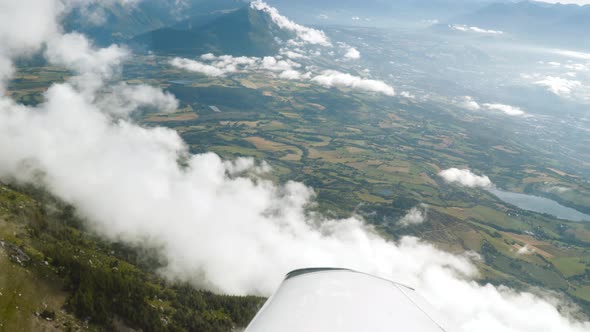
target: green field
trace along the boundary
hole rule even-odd
[[[176,95],[182,107],[178,114],[146,114],[142,121],[144,126],[164,126],[178,130],[193,154],[212,151],[226,158],[246,156],[267,161],[274,170],[269,176],[277,182],[300,181],[314,188],[317,194],[319,211],[345,217],[357,213],[374,225],[381,234],[396,239],[404,235],[418,236],[452,252],[477,251],[483,258],[480,281],[507,285],[521,289],[539,286],[565,293],[590,315],[590,224],[562,220],[522,210],[504,203],[483,190],[461,188],[444,183],[437,174],[440,170],[452,167],[467,167],[489,176],[497,185],[517,191],[538,191],[542,183],[556,183],[573,189],[560,200],[583,208],[590,208],[590,202],[575,197],[589,197],[590,189],[581,184],[576,175],[541,166],[553,165],[551,152],[517,141],[505,141],[487,125],[478,125],[473,116],[443,104],[405,102],[399,99],[270,79],[263,75],[213,79],[172,69],[163,57],[144,61],[139,59],[126,69],[123,77],[131,83],[143,82],[161,87]],[[27,222],[1,222],[0,233],[5,240],[27,248],[41,257],[55,251],[55,246],[45,245],[43,241],[63,245],[65,261],[50,261],[53,270],[63,266],[77,246],[83,245],[95,267],[110,276],[112,260],[120,260],[130,277],[138,278],[147,297],[135,300],[149,313],[156,294],[162,301],[163,315],[171,318],[178,312],[178,322],[194,318],[207,324],[243,325],[256,309],[261,299],[219,299],[213,295],[197,292],[195,296],[212,308],[213,314],[204,315],[204,310],[184,312],[184,299],[179,298],[178,289],[154,279],[128,255],[109,255],[103,250],[106,244],[79,231],[78,225],[47,224],[56,231],[47,240],[30,233]],[[47,68],[28,68],[11,87],[10,92],[22,102],[33,103],[40,101],[40,91],[51,82],[62,80],[66,74]],[[14,279],[0,279],[0,286],[13,290],[28,288],[39,272],[23,269],[0,257],[0,268],[15,268]],[[73,299],[79,300],[76,289],[66,291],[43,278],[43,292],[51,299],[56,312]],[[23,316],[11,309],[1,314],[0,321],[29,323],[38,319],[32,316],[41,304],[24,294]],[[408,210],[419,204],[427,204],[429,212],[426,224],[402,228],[397,222]],[[16,202],[32,202],[28,196],[6,189],[0,197],[2,211],[6,216],[15,215]],[[231,312],[229,308],[243,300],[249,309],[241,313]],[[58,236],[62,231],[84,241],[69,245],[67,238]],[[140,319],[130,314],[124,322],[136,327]],[[0,298],[0,304],[13,305],[15,300]],[[193,83],[185,85],[169,83],[173,80],[185,80]],[[67,278],[58,274],[57,282],[67,282]],[[73,312],[78,318],[89,312]],[[88,309],[103,313],[92,305]],[[494,123],[500,129],[504,124]]]

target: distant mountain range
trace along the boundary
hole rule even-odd
[[[459,24],[492,30],[500,30],[517,37],[522,37],[532,41],[544,44],[590,49],[590,5],[583,6],[575,5],[551,4],[543,2],[525,1],[514,3],[495,3],[486,6],[469,14],[459,16],[449,20],[447,24]]]
[[[80,31],[102,45],[113,43],[130,43],[136,50],[151,51],[162,54],[189,55],[209,53],[256,56],[275,54],[281,46],[276,39],[290,39],[288,33],[276,26],[267,14],[250,9],[245,0],[190,0],[181,2],[170,0],[144,0],[133,6],[125,6],[117,2],[108,2],[100,7],[91,5],[83,9],[93,11],[98,22],[89,22],[79,9],[69,14],[64,21],[65,31]],[[378,23],[425,20],[430,19],[442,22],[433,29],[444,32],[462,33],[452,29],[448,25],[458,25],[486,30],[502,31],[513,38],[527,40],[548,46],[590,49],[590,6],[567,5],[528,1],[519,2],[508,0],[425,0],[421,1],[407,0],[369,0],[361,2],[350,0],[266,0],[290,16],[295,16],[297,21],[320,23],[318,16],[321,12],[325,24],[366,24],[384,25]],[[332,14],[340,19],[324,20]],[[368,15],[359,19],[356,15]]]
[[[355,0],[322,0],[318,1],[310,0],[267,0],[268,3],[279,8],[286,14],[303,23],[318,23],[323,21],[329,24],[344,24],[348,23],[373,25],[377,25],[386,27],[401,24],[414,23],[426,20],[437,20],[442,21],[455,16],[471,12],[491,3],[510,0],[365,0],[361,1]],[[359,18],[353,21],[352,17]]]
[[[102,45],[125,42],[140,34],[164,27],[172,26],[183,20],[190,18],[194,20],[206,20],[225,10],[235,9],[245,4],[244,0],[191,0],[187,1],[159,0],[145,0],[133,5],[122,5],[119,1],[104,2],[99,5],[94,3],[84,7],[77,7],[64,18],[63,26],[66,31],[77,31],[83,33]]]
[[[132,45],[161,54],[190,55],[207,53],[224,54],[230,54],[236,56],[263,56],[276,54],[281,46],[278,40],[286,40],[294,37],[291,33],[278,27],[267,13],[253,9],[248,4],[238,9],[217,13],[206,18],[193,17],[178,23],[173,26],[154,30],[140,35],[132,40]]]

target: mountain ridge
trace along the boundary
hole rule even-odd
[[[254,9],[248,5],[222,14],[211,20],[199,22],[193,18],[181,22],[174,26],[154,30],[140,35],[134,38],[131,43],[136,48],[143,48],[161,54],[188,55],[195,55],[207,53],[224,54],[231,54],[235,56],[265,56],[275,54],[279,51],[280,45],[277,39],[285,40],[293,37],[291,33],[285,31],[276,25],[268,14]]]

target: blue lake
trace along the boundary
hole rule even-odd
[[[582,213],[572,208],[567,207],[547,198],[537,196],[518,193],[503,191],[496,188],[489,188],[488,191],[496,196],[501,200],[505,202],[516,206],[522,209],[539,213],[544,213],[549,214],[561,219],[576,221],[590,221],[590,215]]]

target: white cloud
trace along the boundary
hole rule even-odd
[[[327,70],[322,72],[322,74],[316,76],[311,79],[314,82],[327,87],[347,87],[367,91],[381,93],[390,96],[395,96],[395,91],[391,86],[382,81],[366,79],[346,73],[332,70]]]
[[[416,96],[411,93],[407,91],[402,91],[400,94],[400,96],[408,99],[416,99]]]
[[[525,245],[521,247],[517,250],[517,254],[520,255],[529,255],[534,253],[535,252],[534,249],[529,248],[528,245],[525,244]]]
[[[361,56],[359,51],[356,49],[352,47],[351,48],[350,47],[346,53],[345,53],[344,57],[348,59],[360,59]]]
[[[475,111],[481,109],[481,106],[475,101],[473,97],[469,96],[463,96],[465,97],[461,97],[458,103],[459,106],[465,109]]]
[[[112,45],[106,48],[95,49],[89,40],[83,35],[76,33],[54,36],[47,41],[45,55],[50,62],[60,66],[66,66],[76,73],[75,83],[89,93],[102,86],[104,80],[109,78],[116,74],[123,61],[129,56],[129,52],[125,49],[115,45]]]
[[[534,84],[548,88],[547,90],[559,96],[564,97],[571,95],[571,94],[574,89],[582,87],[582,82],[575,80],[570,80],[558,77],[551,76],[547,76],[542,79],[535,82]]]
[[[213,77],[217,77],[222,76],[230,72],[235,72],[235,70],[231,71],[226,68],[219,68],[215,66],[202,63],[198,61],[182,58],[175,58],[170,61],[170,63],[172,66],[194,72],[202,73],[202,74]]]
[[[495,111],[499,111],[507,115],[512,116],[527,116],[527,113],[522,110],[521,108],[509,105],[497,103],[489,103],[479,104],[473,97],[469,96],[464,96],[455,101],[459,107],[472,111],[476,111],[484,109]]]
[[[315,76],[310,72],[303,73],[297,70],[302,65],[289,59],[281,59],[277,57],[266,57],[262,58],[250,57],[233,57],[229,55],[217,56],[210,54],[201,55],[201,60],[206,61],[206,63],[194,60],[179,58],[175,58],[170,61],[170,64],[175,67],[215,77],[223,76],[234,73],[245,73],[254,71],[270,73],[281,79],[296,80],[310,80],[315,83],[328,87],[348,87],[365,91],[381,93],[392,96],[395,95],[394,88],[382,81],[366,79],[353,75],[332,70],[325,70],[320,74]]]
[[[260,64],[260,68],[271,71],[276,72],[280,72],[289,70],[293,70],[295,68],[301,67],[301,65],[288,59],[286,60],[278,59],[274,57],[267,56],[263,58]]]
[[[479,176],[473,173],[467,169],[463,169],[452,168],[441,171],[439,174],[446,182],[472,188],[479,187],[489,187],[493,184],[488,177],[484,175],[483,176]]]
[[[268,72],[275,73],[280,72],[279,77],[291,79],[299,78],[304,75],[294,70],[302,65],[289,59],[281,59],[277,57],[265,57],[261,58],[253,57],[235,57],[228,55],[216,56],[212,54],[205,54],[200,57],[203,62],[199,61],[181,58],[174,58],[169,62],[172,66],[190,71],[201,73],[208,76],[217,77],[235,73],[260,72]]]
[[[306,79],[310,78],[311,74],[311,73],[302,74],[301,72],[294,70],[285,70],[279,74],[279,78],[283,79],[292,80],[300,80],[305,78]]]
[[[576,63],[572,64],[568,64],[564,66],[566,69],[583,72],[590,71],[590,66],[587,64]]]
[[[400,225],[405,226],[416,225],[424,223],[426,220],[426,213],[417,207],[413,207],[407,214],[399,220]]]
[[[256,177],[256,173],[268,171],[268,166],[244,158],[228,162],[211,153],[192,155],[178,134],[169,128],[143,128],[125,116],[131,108],[148,104],[168,110],[172,106],[164,93],[153,99],[147,95],[155,93],[154,88],[110,84],[114,77],[101,78],[102,88],[86,90],[75,81],[53,84],[44,95],[45,101],[36,107],[21,105],[6,96],[0,96],[0,176],[43,185],[53,194],[74,205],[92,229],[105,238],[137,245],[153,245],[160,248],[168,264],[160,272],[173,279],[191,282],[198,286],[233,294],[270,294],[290,269],[311,266],[346,266],[412,285],[428,300],[463,331],[580,332],[590,330],[590,323],[575,321],[557,310],[557,300],[514,291],[503,286],[479,285],[472,280],[477,271],[466,257],[451,255],[409,236],[395,242],[385,240],[361,220],[354,218],[335,220],[309,211],[305,208],[313,203],[313,191],[301,183],[291,182],[278,184]],[[60,65],[77,72],[77,78],[97,74],[85,63],[98,63],[107,67],[119,65],[119,58],[102,57],[103,50],[89,46],[83,50],[84,57],[57,56]],[[26,45],[15,45],[18,49],[41,49],[54,35]],[[39,0],[39,6],[30,6],[30,10],[44,11],[43,0]],[[107,71],[97,70],[101,74],[118,72],[113,68]],[[109,99],[119,93],[108,105],[101,102]],[[183,157],[187,162],[179,166],[178,158]]]
[[[304,54],[303,55],[304,50],[295,50],[281,49],[280,52],[280,54],[288,58],[293,59],[306,59],[310,57]]]
[[[297,35],[298,39],[305,43],[311,44],[315,44],[323,46],[330,46],[331,44],[328,38],[323,31],[310,28],[300,25],[290,20],[284,16],[282,16],[276,8],[272,7],[260,0],[251,2],[251,8],[262,11],[270,15],[274,23],[278,25],[280,28],[294,32]]]
[[[217,77],[235,73],[262,72],[266,72],[281,79],[294,80],[310,80],[315,83],[328,87],[348,87],[365,91],[381,93],[392,96],[395,95],[394,89],[383,81],[367,79],[332,70],[327,70],[315,76],[310,72],[304,73],[296,69],[303,67],[300,64],[289,59],[283,59],[278,57],[266,57],[262,58],[250,57],[233,57],[229,55],[217,56],[210,54],[201,55],[201,60],[206,62],[180,58],[175,58],[170,61],[170,64],[178,68],[200,73],[213,77]]]
[[[590,4],[590,0],[537,0],[541,2],[554,3],[569,4],[586,5]]]
[[[501,35],[504,33],[503,31],[486,29],[478,28],[480,27],[461,25],[449,25],[450,28],[457,31],[466,32],[471,32],[483,34],[497,35]]]
[[[542,188],[543,191],[550,193],[559,194],[563,194],[568,192],[572,190],[571,188],[562,186],[554,185],[547,185]]]
[[[590,60],[590,53],[579,52],[575,51],[567,50],[562,50],[558,49],[552,51],[553,53],[561,55],[572,58],[584,60]]]
[[[509,105],[502,104],[496,103],[486,103],[482,106],[490,110],[500,111],[507,115],[512,116],[525,116],[526,114],[521,108]]]
[[[118,83],[106,89],[110,92],[105,96],[100,96],[94,101],[105,112],[109,113],[114,116],[123,117],[127,116],[137,110],[141,109],[156,110],[160,112],[172,112],[178,108],[178,102],[174,96],[168,93],[163,92],[161,89],[141,84],[139,85],[129,85],[125,83]]]

